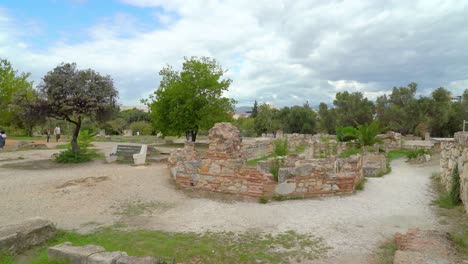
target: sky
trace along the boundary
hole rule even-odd
[[[168,64],[179,70],[185,56],[208,56],[216,59],[233,82],[226,96],[237,99],[237,106],[252,106],[254,101],[271,103],[279,107],[305,104],[307,100],[312,107],[322,102],[331,103],[338,91],[360,92],[372,100],[391,91],[393,87],[405,86],[412,81],[418,83],[418,95],[426,96],[439,87],[444,87],[456,95],[461,95],[468,86],[468,1],[432,0],[415,1],[397,0],[393,1],[297,0],[120,0],[45,0],[41,1],[3,0],[0,4],[0,58],[8,59],[19,72],[30,72],[35,85],[40,83],[44,75],[62,62],[76,62],[79,69],[91,68],[102,74],[111,74],[123,105],[140,105],[140,99],[146,98],[158,88],[160,78],[158,72]]]

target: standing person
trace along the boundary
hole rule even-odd
[[[56,140],[57,143],[60,138],[61,131],[59,126],[57,126],[56,128],[55,126],[54,133]]]
[[[3,149],[4,145],[5,147],[6,141],[6,135],[4,131],[2,131],[4,130],[0,131],[0,149]]]
[[[47,143],[49,143],[51,132],[49,127],[48,129],[47,127],[46,132]]]

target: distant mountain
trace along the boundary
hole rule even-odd
[[[235,114],[250,114],[252,111],[252,107],[236,107],[235,110]]]

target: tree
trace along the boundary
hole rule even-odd
[[[336,98],[333,103],[335,105],[335,109],[337,118],[337,126],[356,126],[360,124],[370,123],[373,119],[374,108],[374,104],[366,98],[364,98],[362,93],[358,92],[352,93],[346,92],[340,92],[336,94]]]
[[[254,105],[252,109],[251,117],[254,118],[256,118],[258,114],[258,104],[256,100],[255,99]]]
[[[440,87],[432,92],[432,97],[433,103],[430,112],[431,121],[430,122],[431,129],[431,133],[436,136],[448,136],[449,132],[447,126],[449,120],[451,107],[451,101],[450,92],[444,88]]]
[[[225,91],[227,91],[232,81],[229,79],[223,79],[224,71],[214,58],[203,57],[186,58],[183,63],[181,72],[176,71],[169,65],[161,70],[159,74],[162,78],[159,87],[148,100],[143,100],[150,109],[150,115],[154,128],[159,131],[165,136],[169,135],[178,136],[183,133],[185,133],[187,140],[195,141],[199,130],[211,128],[216,122],[227,121],[231,120],[231,114],[234,110],[234,100],[222,96]]]
[[[12,113],[13,118],[11,123],[17,127],[22,128],[26,130],[29,136],[33,136],[33,128],[38,125],[46,123],[46,118],[43,110],[41,106],[39,101],[37,92],[31,87],[27,88],[27,89],[15,92],[13,98],[13,102],[10,106],[10,110]]]
[[[134,122],[129,125],[129,128],[132,129],[133,133],[136,134],[137,134],[138,131],[140,135],[151,135],[152,131],[153,133],[152,127],[150,122],[144,121],[136,121],[138,122]]]
[[[271,108],[268,104],[264,103],[259,106],[258,114],[256,118],[255,119],[255,125],[254,123],[255,130],[259,136],[263,133],[268,133],[273,131],[274,127],[274,119],[277,114],[278,110]]]
[[[75,63],[62,63],[44,76],[43,81],[38,87],[40,104],[46,116],[51,117],[74,124],[74,128],[71,142],[72,152],[79,152],[78,138],[83,119],[87,117],[91,119],[102,121],[110,119],[117,109],[116,105],[116,101],[118,94],[114,87],[112,78],[109,75],[103,76],[91,69],[83,70],[78,70]]]
[[[335,133],[336,125],[336,117],[335,110],[334,108],[328,109],[328,105],[322,102],[319,106],[319,112],[318,110],[319,118],[319,126],[320,130],[324,132],[329,134],[333,134]]]
[[[15,103],[14,102],[15,93],[25,93],[26,90],[32,90],[32,83],[27,80],[31,74],[27,73],[18,73],[18,71],[14,69],[9,61],[5,59],[0,59],[0,124],[9,125],[14,118],[14,111],[19,109],[17,108],[12,109],[11,105]]]
[[[317,117],[315,112],[309,107],[307,105],[303,106],[294,106],[288,109],[287,107],[283,108],[280,112],[281,117],[281,123],[283,124],[283,128],[284,132],[289,133],[294,133],[311,134],[315,132],[316,124],[316,119]],[[281,114],[284,110],[287,110],[287,113]]]

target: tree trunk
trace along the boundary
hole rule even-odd
[[[185,133],[186,137],[186,141],[189,141],[190,139],[190,135],[191,135],[190,131],[186,131]]]
[[[196,141],[197,133],[199,131],[195,130],[191,130],[191,134],[192,142],[195,142]]]
[[[71,143],[72,151],[75,152],[79,152],[80,150],[80,148],[78,144],[77,139],[79,135],[79,133],[81,126],[81,117],[78,117],[78,121],[75,124],[75,128],[73,132],[73,135]]]

